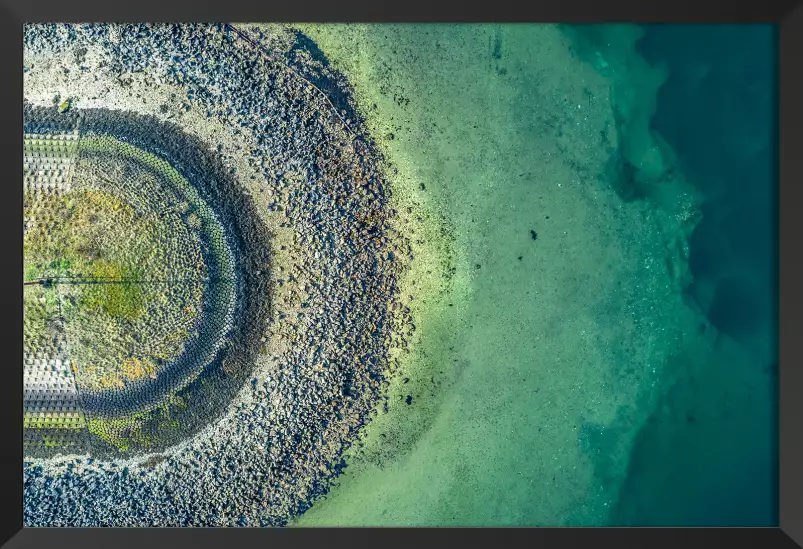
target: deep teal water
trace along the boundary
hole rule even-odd
[[[692,236],[690,265],[695,281],[688,289],[689,299],[698,302],[714,327],[740,341],[767,347],[749,360],[750,366],[733,371],[726,359],[706,365],[705,370],[691,371],[671,390],[638,437],[620,499],[610,519],[615,524],[777,526],[777,360],[776,341],[777,281],[777,185],[774,167],[776,155],[776,31],[772,25],[649,25],[637,49],[651,63],[666,62],[670,76],[660,90],[652,127],[675,149],[687,178],[704,194],[703,217]],[[748,398],[732,397],[750,386]]]

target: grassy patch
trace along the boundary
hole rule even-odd
[[[89,285],[82,299],[82,305],[95,312],[103,312],[111,317],[129,320],[134,320],[140,316],[144,310],[143,290],[141,284],[132,282],[142,280],[142,273],[134,268],[116,263],[99,261],[95,265],[91,277],[99,283]]]
[[[50,329],[49,323],[59,315],[59,303],[57,291],[39,286],[29,286],[24,288],[23,304],[23,340],[25,348],[34,350],[46,343],[47,336]]]

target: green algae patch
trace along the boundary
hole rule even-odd
[[[155,447],[160,444],[176,430],[181,427],[178,412],[188,407],[189,395],[174,394],[168,400],[151,410],[130,415],[125,417],[107,418],[94,416],[86,419],[86,426],[89,432],[97,437],[111,447],[120,452],[141,451],[146,451]]]
[[[143,301],[144,294],[141,285],[136,282],[141,279],[143,273],[140,269],[128,268],[112,263],[100,262],[95,265],[91,276],[96,280],[106,282],[93,285],[87,290],[81,301],[82,305],[95,312],[101,312],[112,317],[129,320],[135,320],[144,312],[145,308]]]

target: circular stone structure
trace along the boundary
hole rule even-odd
[[[263,332],[269,305],[267,286],[270,239],[232,183],[226,186],[225,169],[177,129],[154,120],[102,109],[63,114],[51,108],[26,110],[26,145],[25,240],[25,286],[42,286],[27,288],[26,311],[36,310],[25,334],[29,362],[51,335],[65,341],[57,351],[68,381],[72,381],[70,412],[79,419],[59,434],[58,423],[27,431],[29,454],[59,452],[53,439],[100,454],[160,448],[188,435],[195,424],[175,420],[177,401],[183,410],[190,395],[203,401],[207,411],[221,406],[223,393],[231,396],[233,383],[216,383],[213,391],[201,389],[223,365],[242,374],[252,366],[255,344]],[[43,392],[61,390],[60,385],[26,390],[29,424],[59,410],[60,399],[34,409]],[[57,160],[71,168],[54,176],[45,168]],[[54,150],[50,144],[68,141],[73,145],[67,150]],[[186,168],[196,162],[207,166],[202,174]],[[50,300],[57,304],[49,314],[44,305]],[[179,170],[162,157],[174,159]],[[193,177],[191,185],[181,172]],[[225,226],[220,216],[230,216]]]
[[[344,464],[342,457],[380,402],[392,364],[390,349],[403,344],[410,313],[398,301],[397,277],[410,253],[406,240],[390,229],[389,190],[379,169],[380,161],[354,110],[349,87],[302,35],[279,27],[267,32],[224,25],[91,25],[25,25],[25,69],[25,405],[24,519],[27,526],[152,526],[283,525],[325,492]]]

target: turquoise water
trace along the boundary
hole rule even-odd
[[[776,88],[775,29],[767,25],[658,25],[649,27],[638,51],[651,62],[667,62],[671,73],[660,92],[652,126],[666,138],[682,160],[683,169],[708,200],[702,207],[703,217],[691,238],[691,268],[695,280],[687,292],[703,306],[712,324],[740,341],[751,341],[761,349],[756,357],[735,370],[725,358],[694,372],[666,396],[668,412],[657,412],[635,447],[616,519],[639,524],[736,525],[777,525],[776,387],[777,383],[775,338],[777,189],[775,179],[775,92]],[[662,445],[672,448],[675,459],[665,460],[655,455]]]
[[[774,30],[769,27],[658,26],[440,25],[305,25],[301,27],[354,86],[359,109],[388,162],[401,230],[411,237],[416,257],[404,282],[417,329],[390,390],[387,412],[380,411],[347,461],[349,465],[332,492],[299,519],[297,525],[774,525],[777,521],[775,429],[774,223]]]

